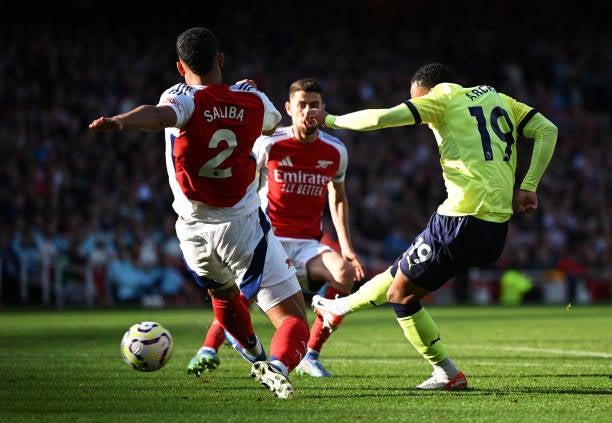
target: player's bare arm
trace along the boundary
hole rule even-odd
[[[247,78],[245,78],[236,82],[236,85],[243,83],[247,83],[257,89],[258,88],[257,85],[254,80]]]
[[[349,228],[349,205],[346,193],[344,182],[338,183],[330,182],[328,185],[328,202],[331,216],[341,249],[341,253],[344,259],[350,263],[354,267],[355,271],[354,281],[361,281],[365,276],[365,271],[362,263],[352,244]]]
[[[122,114],[111,117],[101,117],[93,121],[89,124],[89,128],[94,131],[101,132],[107,132],[116,130],[131,129],[146,131],[159,131],[167,127],[175,126],[177,117],[175,111],[169,106],[163,106],[141,105],[130,111]]]

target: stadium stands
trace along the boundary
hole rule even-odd
[[[87,123],[101,114],[143,103],[155,104],[162,90],[179,80],[174,70],[173,39],[186,25],[205,24],[218,31],[226,56],[227,83],[250,76],[282,111],[288,83],[298,77],[313,76],[325,83],[328,110],[335,112],[398,104],[409,96],[409,79],[415,68],[426,61],[441,60],[453,65],[465,83],[487,83],[539,107],[560,127],[556,155],[539,189],[541,208],[535,216],[514,218],[507,248],[496,267],[472,272],[470,283],[480,286],[474,278],[487,272],[496,284],[502,271],[516,263],[526,272],[561,275],[561,279],[542,278],[541,302],[556,298],[566,301],[611,301],[612,237],[611,129],[612,79],[611,31],[601,17],[574,15],[537,19],[537,12],[546,12],[546,1],[527,18],[513,2],[499,2],[478,11],[443,9],[434,14],[424,2],[383,1],[330,2],[324,14],[301,14],[285,6],[259,11],[251,7],[206,11],[196,8],[184,19],[168,20],[167,16],[135,16],[136,7],[127,16],[99,15],[85,2],[53,2],[54,6],[72,8],[82,19],[49,21],[44,8],[0,25],[0,249],[0,286],[3,304],[65,304],[63,300],[92,306],[116,304],[121,301],[105,270],[126,248],[135,252],[134,262],[143,273],[142,294],[154,292],[166,300],[188,303],[194,296],[189,275],[184,272],[172,230],[173,214],[163,161],[163,137],[156,133],[121,133],[103,136],[87,131]],[[424,128],[397,128],[367,133],[340,133],[351,153],[347,181],[354,240],[371,275],[387,265],[419,229],[443,194],[433,137]],[[545,291],[551,282],[565,285],[560,297]],[[530,151],[521,151],[522,171]],[[72,277],[72,296],[64,298]],[[459,299],[474,302],[486,297],[482,296]]]

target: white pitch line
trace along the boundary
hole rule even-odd
[[[585,356],[605,358],[612,358],[612,353],[607,353],[587,351],[566,350],[558,349],[545,349],[525,347],[499,347],[499,349],[506,350],[521,351],[536,352],[554,354],[565,354],[579,356]]]

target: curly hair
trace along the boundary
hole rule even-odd
[[[213,33],[208,29],[203,27],[194,27],[184,31],[177,37],[176,46],[176,51],[179,59],[184,63],[197,75],[205,75],[213,69],[213,64],[219,52],[219,48],[217,39]]]
[[[449,66],[439,63],[431,63],[423,66],[415,72],[411,79],[411,85],[415,83],[420,86],[427,88],[432,88],[436,85],[443,82],[452,83],[456,82],[457,79],[454,71]]]

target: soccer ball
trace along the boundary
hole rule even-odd
[[[146,372],[150,372],[158,370],[164,366],[170,359],[173,351],[173,341],[170,332],[160,324],[156,322],[146,321],[134,324],[126,331],[121,341],[121,353],[125,362],[133,368],[139,371]]]

